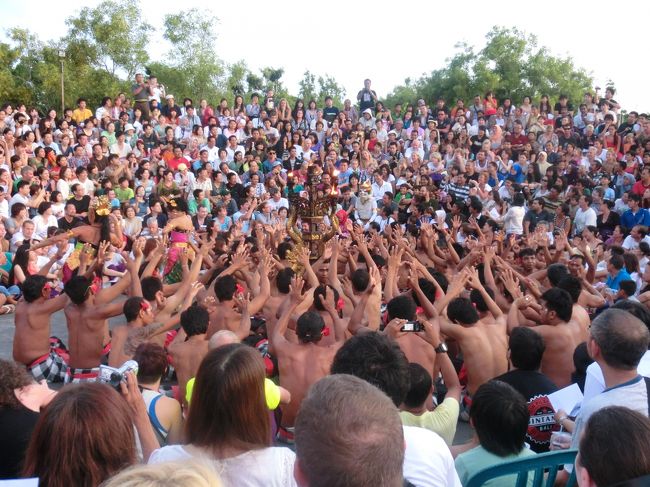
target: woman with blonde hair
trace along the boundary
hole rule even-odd
[[[178,486],[189,487],[220,487],[224,486],[215,470],[207,462],[193,461],[189,462],[173,462],[156,465],[140,465],[125,470],[101,485],[101,487],[174,487]]]

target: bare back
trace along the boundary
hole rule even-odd
[[[183,342],[173,342],[169,347],[169,354],[171,355],[173,365],[176,371],[180,389],[182,402],[185,403],[185,391],[187,382],[192,378],[195,377],[199,367],[203,359],[208,352],[208,341],[205,335],[196,335]]]
[[[239,327],[241,319],[241,314],[236,311],[231,307],[223,304],[217,304],[216,310],[210,313],[210,319],[206,335],[207,339],[208,339],[217,332],[223,330],[236,331]]]
[[[325,376],[329,375],[332,362],[336,353],[340,347],[340,343],[326,347],[315,344],[294,344],[286,342],[280,349],[276,349],[280,375],[280,385],[291,392],[291,403],[282,407],[282,418],[281,423],[283,427],[293,427],[299,407],[310,386]]]
[[[571,384],[571,375],[574,369],[573,354],[575,349],[583,340],[581,340],[582,332],[579,326],[576,322],[571,321],[567,323],[561,323],[557,325],[542,325],[532,328],[536,331],[544,338],[546,348],[542,358],[541,372],[543,373],[560,388],[567,386]]]
[[[96,318],[93,307],[85,304],[79,305],[71,303],[64,308],[69,334],[69,350],[70,354],[69,365],[73,368],[94,368],[100,365],[105,336],[108,334],[108,319]]]
[[[15,361],[27,365],[31,364],[35,360],[49,353],[50,349],[49,339],[50,333],[50,311],[42,310],[43,306],[38,303],[29,303],[22,299],[16,304],[15,317],[15,333],[13,343],[13,357]]]
[[[462,333],[457,339],[462,351],[464,362],[468,376],[468,390],[470,394],[474,394],[480,385],[508,371],[507,351],[507,340],[504,329],[495,324],[489,325],[479,321],[473,326],[464,328]]]
[[[397,338],[397,342],[410,363],[416,363],[424,367],[435,380],[435,364],[436,354],[430,344],[429,344],[419,337],[413,334],[406,334]]]

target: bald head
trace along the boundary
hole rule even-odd
[[[346,374],[336,374],[322,379],[312,386],[302,403],[295,423],[295,437],[298,465],[296,476],[299,485],[313,487],[337,485],[348,486],[380,485],[394,487],[403,486],[402,469],[404,454],[404,441],[402,424],[397,409],[391,400],[380,390],[362,379]]]
[[[604,363],[615,369],[626,370],[632,370],[636,369],[642,357],[648,349],[648,345],[650,341],[650,332],[643,322],[627,311],[620,309],[608,309],[593,320],[590,330],[592,338],[597,344]]]
[[[240,341],[236,334],[229,330],[220,330],[210,337],[208,344],[208,349],[213,350],[219,347],[235,343],[239,343]]]

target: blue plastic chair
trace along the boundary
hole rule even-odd
[[[507,475],[517,474],[517,478],[516,487],[526,487],[529,477],[529,473],[533,475],[533,487],[552,487],[556,479],[558,470],[562,466],[566,464],[573,464],[578,450],[563,450],[544,453],[496,465],[482,470],[475,474],[464,487],[482,487],[487,481]],[[575,467],[565,487],[572,487],[576,484]]]

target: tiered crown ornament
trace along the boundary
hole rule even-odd
[[[103,195],[98,197],[96,201],[92,206],[93,209],[96,215],[101,216],[106,216],[110,214],[111,208],[110,202],[107,195]]]
[[[309,166],[304,190],[299,193],[294,191],[293,174],[289,174],[288,188],[289,192],[288,198],[290,211],[287,226],[288,233],[296,245],[296,251],[304,247],[309,248],[311,261],[317,260],[323,254],[325,243],[337,233],[339,228],[339,222],[335,214],[338,197],[335,180],[331,186],[322,182],[323,170],[318,166],[313,164]],[[299,265],[294,260],[295,252],[290,252],[289,259],[296,272]],[[329,226],[324,222],[326,216],[329,221]],[[300,228],[296,227],[300,219]]]

